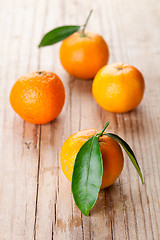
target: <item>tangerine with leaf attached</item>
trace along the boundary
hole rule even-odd
[[[120,175],[123,168],[124,160],[122,151],[120,145],[115,141],[109,137],[107,136],[103,136],[99,138],[99,143],[103,161],[103,173],[101,189],[109,186],[113,184],[119,176]],[[62,147],[61,152],[61,164],[62,170],[65,176],[71,181],[72,177],[73,168],[75,159],[77,154],[84,143],[93,136],[100,132],[101,131],[99,131],[95,129],[88,129],[86,130],[82,130],[70,136],[65,142]]]
[[[70,136],[65,142],[62,147],[61,152],[61,163],[62,169],[65,175],[68,179],[72,181],[71,186],[72,191],[75,202],[78,207],[84,215],[88,216],[89,212],[96,202],[100,189],[107,187],[114,183],[120,174],[123,168],[124,160],[122,152],[120,145],[121,145],[127,154],[137,171],[143,184],[143,177],[139,165],[133,152],[129,145],[120,137],[118,135],[111,133],[106,133],[105,131],[109,124],[108,120],[101,132],[95,129],[89,129],[80,131]]]
[[[90,17],[93,10],[91,10],[83,26],[77,25],[72,25],[62,26],[54,29],[45,34],[40,43],[39,47],[49,46],[58,42],[63,41],[60,48],[60,60],[62,65],[67,72],[71,75],[77,78],[84,79],[90,79],[94,77],[100,68],[107,64],[109,56],[109,53],[107,44],[101,35],[85,30]]]

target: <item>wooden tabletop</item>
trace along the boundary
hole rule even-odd
[[[160,120],[160,5],[158,0],[136,0],[132,1],[124,0],[103,0],[99,1],[81,0],[1,0],[0,7],[0,121],[0,145],[1,149],[0,160],[0,240],[82,240],[105,240],[114,239],[118,240],[131,239],[145,240],[160,239]],[[136,110],[123,114],[117,114],[106,112],[99,107],[94,100],[91,93],[92,81],[78,80],[68,75],[62,67],[59,60],[59,44],[38,50],[37,46],[43,34],[52,28],[66,24],[83,24],[91,8],[95,9],[87,28],[103,35],[108,44],[110,53],[109,63],[118,62],[123,62],[131,64],[138,68],[143,74],[146,85],[145,94],[142,102]],[[110,123],[109,130],[117,134],[127,141],[134,150],[143,173],[144,179],[144,185],[141,184],[139,176],[125,154],[125,163],[123,171],[120,177],[111,187],[100,191],[98,201],[90,213],[90,217],[85,217],[75,205],[71,192],[71,187],[70,183],[63,174],[60,166],[59,155],[63,142],[73,133],[81,129],[92,128],[102,129],[108,119]],[[29,72],[40,70],[51,70],[59,75],[65,85],[66,95],[65,105],[59,117],[51,123],[39,126],[25,122],[12,110],[9,101],[9,94],[12,86],[18,77]]]

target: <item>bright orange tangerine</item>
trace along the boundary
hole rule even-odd
[[[108,46],[102,36],[92,32],[88,32],[86,31],[83,35],[81,31],[80,31],[73,34],[67,38],[63,41],[60,50],[60,60],[62,65],[67,72],[71,75],[77,78],[84,79],[90,79],[94,77],[100,68],[107,64],[109,56]]]
[[[42,72],[38,71],[39,72],[35,72],[29,73],[19,78],[13,86],[10,95],[10,101],[11,105],[16,113],[20,115],[25,121],[36,124],[42,124],[47,123],[55,119],[60,113],[63,107],[65,99],[65,92],[63,84],[59,77],[55,73],[43,71]]]
[[[102,154],[103,164],[103,175],[101,189],[109,186],[113,184],[119,176],[120,175],[123,168],[124,160],[122,151],[120,145],[115,141],[109,137],[107,136],[103,136],[99,138],[100,149]],[[60,158],[62,170],[65,176],[71,181],[72,177],[73,167],[76,156],[78,152],[84,143],[90,138],[100,132],[99,130],[93,129],[86,129],[88,130],[83,130],[76,133],[70,136],[64,143],[61,150]]]
[[[96,75],[93,81],[92,90],[93,96],[98,104],[104,109],[108,111],[113,112],[120,113],[127,112],[137,107],[140,103],[143,97],[144,91],[145,86],[144,79],[140,71],[134,67],[130,65],[121,63],[116,63],[114,64],[107,65],[100,69]]]

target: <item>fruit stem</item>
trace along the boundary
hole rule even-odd
[[[109,125],[109,121],[107,121],[104,127],[101,132],[96,135],[98,138],[101,137],[108,126]]]
[[[117,70],[123,70],[123,68],[121,67],[117,67]]]
[[[90,17],[93,11],[92,9],[91,9],[85,23],[83,26],[81,37],[85,37],[86,36],[85,31],[85,29],[88,23]]]

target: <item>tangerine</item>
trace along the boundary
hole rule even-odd
[[[120,145],[114,140],[107,136],[103,136],[99,138],[100,149],[102,154],[103,164],[103,173],[101,189],[105,188],[113,184],[119,176],[120,175],[123,168],[124,160],[122,151]],[[64,143],[61,150],[60,157],[61,164],[62,170],[65,176],[66,176],[71,182],[74,163],[76,156],[83,144],[90,138],[100,132],[99,130],[93,129],[89,129],[85,130],[82,130],[70,136]]]
[[[38,71],[40,72],[35,72],[29,73],[19,78],[13,86],[10,95],[10,101],[11,105],[15,112],[21,116],[25,121],[36,124],[42,124],[47,123],[51,121],[57,117],[60,113],[63,107],[65,98],[65,92],[63,84],[59,77],[55,73],[43,71],[42,72]]]
[[[137,107],[140,103],[143,97],[144,91],[145,86],[144,79],[140,71],[133,66],[127,64],[119,63],[116,63],[105,66],[99,70],[95,77],[93,81],[92,90],[93,96],[98,104],[104,109],[108,111],[113,112],[120,113],[127,112]]]
[[[84,79],[90,79],[94,77],[98,71],[100,69],[105,65],[106,65],[108,61],[109,55],[108,47],[103,37],[95,33],[86,31],[85,33],[84,33],[80,31],[73,34],[64,40],[61,45],[60,50],[60,60],[62,65],[67,72],[71,75],[77,78]]]

